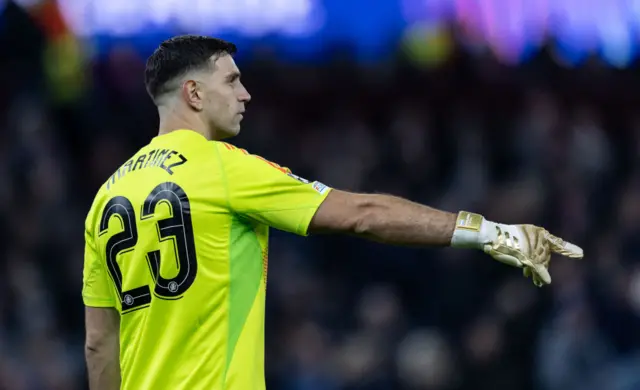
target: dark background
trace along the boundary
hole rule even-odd
[[[640,390],[640,99],[637,92],[640,76],[636,63],[618,71],[593,58],[574,69],[559,65],[551,46],[516,66],[502,63],[489,53],[471,53],[455,38],[451,54],[435,68],[417,66],[413,52],[400,49],[380,63],[363,65],[353,58],[349,46],[331,46],[322,62],[295,63],[264,52],[239,61],[245,84],[253,96],[240,136],[231,142],[287,167],[300,176],[346,190],[389,193],[451,211],[468,209],[504,223],[536,223],[583,247],[587,256],[581,261],[556,258],[551,267],[553,285],[539,290],[516,269],[504,267],[480,252],[445,249],[410,249],[390,247],[346,237],[298,237],[278,232],[272,233],[267,306],[267,384],[272,390],[528,390]],[[56,32],[56,20],[30,15],[11,3],[0,19],[0,244],[0,390],[70,390],[86,388],[82,299],[83,221],[96,190],[121,163],[156,134],[157,116],[142,83],[145,56],[123,46],[98,59],[84,60],[76,40]]]

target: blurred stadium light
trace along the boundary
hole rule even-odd
[[[416,47],[415,31],[426,25],[453,25],[459,27],[460,33],[482,42],[504,63],[515,64],[525,62],[531,53],[550,43],[559,62],[571,66],[578,65],[589,56],[596,55],[611,66],[626,67],[638,56],[640,24],[640,0],[590,0],[587,6],[582,0],[377,0],[375,8],[366,0],[194,0],[187,4],[179,0],[150,0],[142,2],[127,0],[14,0],[18,4],[31,9],[40,9],[41,3],[56,3],[69,29],[76,35],[97,45],[98,54],[108,53],[120,40],[127,39],[141,52],[149,52],[161,38],[180,33],[197,33],[217,35],[236,41],[249,53],[253,48],[266,46],[292,60],[300,60],[310,55],[316,60],[321,59],[326,48],[335,45],[349,48],[354,57],[361,60],[385,58],[407,34],[412,36],[412,53],[422,53]],[[426,36],[421,45],[433,44],[432,36]],[[0,6],[8,0],[0,0]]]
[[[182,0],[154,0],[146,2],[139,2],[127,0],[113,0],[106,2],[99,0],[59,0],[60,9],[74,32],[82,36],[106,35],[119,36],[128,36],[134,34],[142,34],[150,29],[174,29],[193,32],[208,33],[229,31],[252,37],[259,37],[272,33],[299,35],[313,33],[322,22],[322,11],[318,0],[200,0],[190,1],[187,6]]]

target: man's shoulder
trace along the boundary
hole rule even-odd
[[[216,147],[221,155],[228,157],[232,157],[249,156],[251,155],[247,150],[225,141],[211,141]]]
[[[215,141],[217,145],[223,163],[227,162],[232,163],[237,167],[244,168],[255,171],[258,167],[267,166],[286,174],[290,174],[291,170],[276,163],[258,154],[251,153],[246,149],[236,146],[227,142]]]

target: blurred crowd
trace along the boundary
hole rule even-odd
[[[539,224],[584,248],[587,257],[581,261],[555,258],[551,267],[553,285],[539,290],[516,269],[504,267],[478,251],[395,248],[346,237],[300,237],[272,232],[267,305],[267,387],[273,390],[640,390],[640,99],[634,96],[634,72],[614,72],[589,63],[582,70],[561,70],[542,57],[520,68],[503,68],[488,56],[470,57],[460,53],[439,68],[423,71],[405,62],[402,54],[379,65],[356,66],[340,47],[324,65],[293,66],[263,53],[240,66],[252,98],[240,136],[231,142],[289,168],[302,177],[347,190],[389,193],[451,211],[465,209],[479,212],[495,222]],[[96,190],[121,163],[156,134],[157,116],[141,81],[145,58],[122,45],[100,61],[64,62],[76,53],[74,44],[51,48],[25,20],[18,31],[22,41],[1,35],[4,51],[0,64],[0,232],[1,270],[6,283],[0,284],[0,390],[85,390],[83,307],[81,297],[84,218]]]

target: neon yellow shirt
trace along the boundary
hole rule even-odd
[[[179,130],[155,138],[118,169],[99,190],[86,220],[83,295],[85,305],[93,307],[114,307],[121,313],[120,340],[120,361],[123,390],[210,390],[217,389],[264,390],[264,328],[269,226],[300,235],[307,235],[308,226],[314,214],[331,189],[318,182],[310,183],[294,175],[288,170],[226,143],[210,141],[190,130]]]

